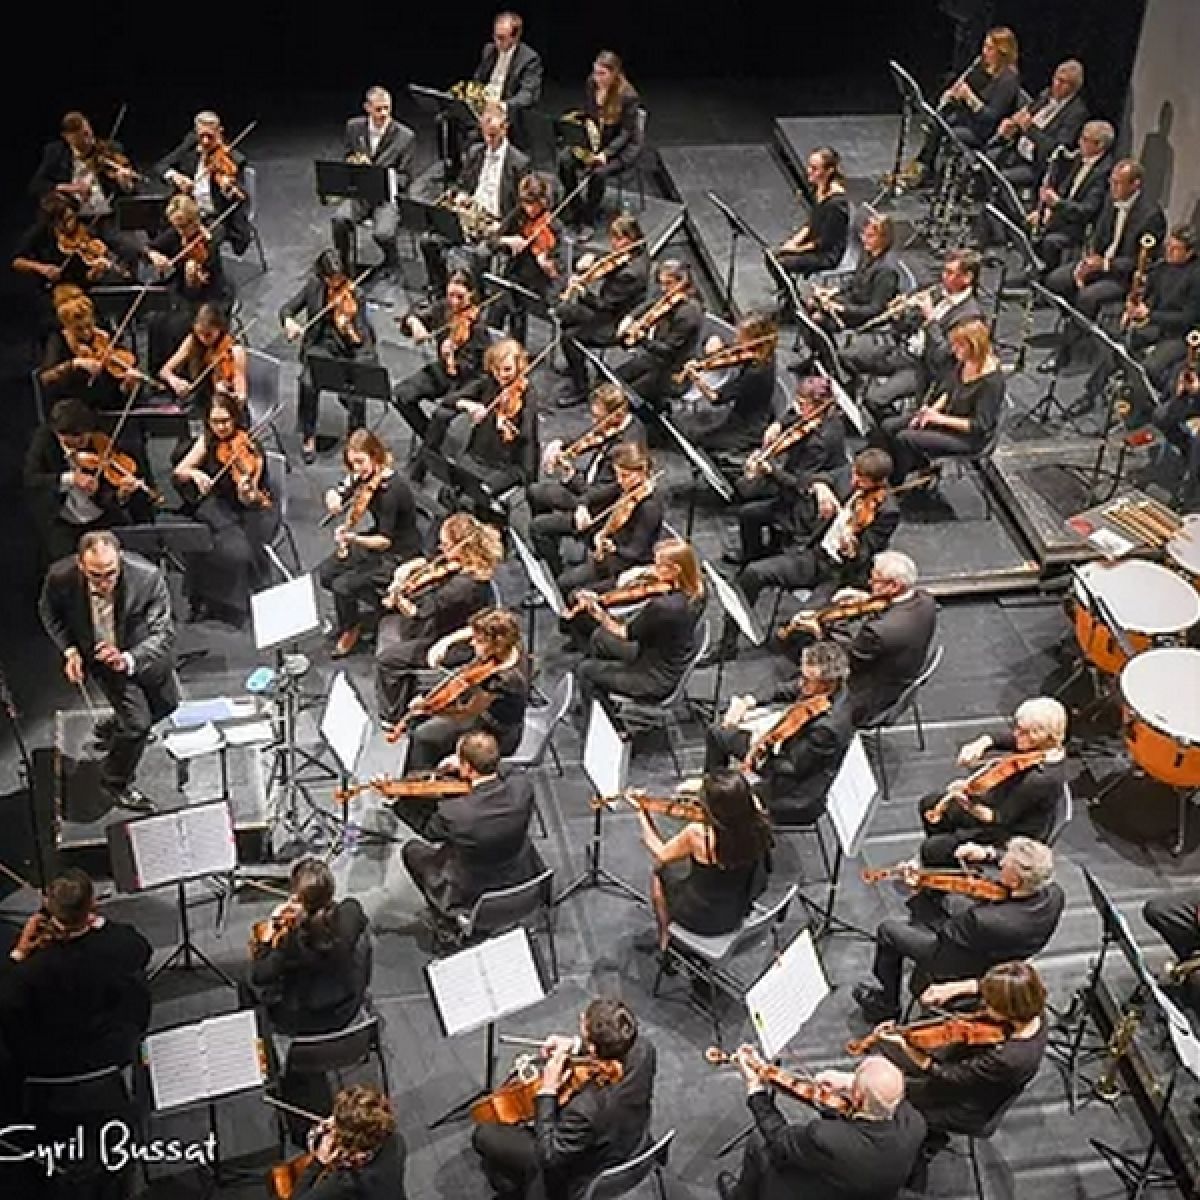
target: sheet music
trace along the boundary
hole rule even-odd
[[[778,1055],[798,1033],[831,990],[818,957],[811,933],[806,928],[746,993],[746,1004],[765,1058],[770,1059]]]
[[[1154,998],[1165,1018],[1170,1039],[1175,1052],[1183,1068],[1195,1078],[1200,1080],[1200,1044],[1195,1035],[1188,1018],[1169,997],[1165,994],[1157,983],[1151,980],[1150,989]]]
[[[228,804],[223,801],[187,809],[179,814],[179,823],[187,875],[216,874],[232,871],[237,867],[237,852],[231,813]]]
[[[155,1109],[163,1110],[263,1085],[264,1079],[258,1048],[258,1030],[254,1011],[246,1010],[151,1035],[144,1041],[144,1059],[148,1069]]]
[[[166,1109],[204,1099],[204,1082],[202,1069],[203,1039],[200,1025],[191,1025],[150,1035],[144,1041],[144,1057],[148,1070],[155,1109]]]
[[[490,994],[495,1019],[520,1010],[543,999],[545,995],[525,930],[518,928],[484,943],[480,947],[485,982]]]
[[[211,721],[198,726],[167,734],[164,739],[164,747],[174,759],[187,760],[220,751],[223,743],[222,733]]]
[[[178,880],[184,873],[183,847],[179,835],[179,827],[175,813],[159,817],[131,822],[127,827],[139,890],[151,889]]]
[[[861,735],[856,733],[849,746],[830,789],[828,800],[828,813],[837,833],[845,857],[853,858],[858,854],[860,841],[865,830],[873,802],[879,790]]]
[[[295,639],[320,629],[320,620],[312,575],[305,574],[260,592],[253,593],[251,597],[252,618],[257,649],[267,649]]]
[[[447,1036],[454,1036],[486,1025],[492,1018],[492,1000],[484,977],[481,960],[476,947],[428,964],[427,970]]]
[[[222,731],[223,735],[228,746],[237,747],[271,742],[275,735],[271,722],[267,719],[226,726]]]
[[[723,609],[735,622],[743,634],[754,646],[760,646],[765,640],[765,634],[757,625],[755,614],[746,605],[734,586],[722,577],[719,572],[708,562],[704,561],[703,568],[718,597]]]
[[[472,1031],[540,1001],[545,995],[526,931],[521,927],[442,960],[430,963],[426,969],[443,1024],[448,1036]]]
[[[354,775],[371,727],[371,719],[344,671],[336,676],[330,690],[326,706],[321,719],[320,732],[335,754],[340,764],[348,775]]]

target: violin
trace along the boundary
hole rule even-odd
[[[965,799],[975,800],[1018,775],[1039,765],[1045,761],[1045,751],[1034,750],[1009,754],[982,766],[969,776],[962,788],[947,791],[937,803],[928,810],[926,817],[931,823],[936,824],[941,821],[952,804],[960,803]]]
[[[673,583],[653,578],[648,578],[620,587],[614,588],[600,595],[588,593],[586,598],[580,597],[562,613],[562,620],[570,620],[594,604],[605,610],[612,608],[636,604],[656,596],[668,594],[676,590]]]
[[[343,276],[338,276],[327,280],[327,309],[337,333],[348,345],[357,347],[363,345],[363,338],[357,327],[357,321],[359,306],[355,293],[355,284]]]
[[[718,398],[717,388],[710,379],[705,378],[705,373],[722,371],[769,357],[778,341],[778,335],[773,332],[741,343],[736,342],[695,359],[689,359],[678,372],[673,375],[673,380],[680,385],[691,381],[711,401]],[[771,346],[771,351],[764,355],[764,346]]]
[[[603,517],[603,523],[594,536],[594,550],[597,560],[604,559],[612,546],[612,539],[631,520],[639,505],[651,496],[661,475],[661,471],[635,484],[624,493],[606,510],[593,519],[590,527],[600,523]]]
[[[55,232],[55,239],[58,250],[67,258],[78,257],[84,265],[89,280],[95,280],[106,271],[110,270],[123,274],[128,273],[112,256],[107,245],[102,239],[92,236],[85,225],[80,221],[68,232],[59,227]]]
[[[156,382],[138,368],[136,354],[131,350],[118,346],[113,337],[103,330],[94,327],[88,337],[82,337],[64,329],[64,337],[73,357],[97,359],[101,362],[105,371],[121,384],[132,382]]]
[[[651,333],[655,326],[689,298],[690,288],[686,285],[678,285],[664,293],[648,306],[643,313],[632,319],[619,338],[626,347],[631,347]]]
[[[596,260],[582,271],[576,273],[568,282],[561,297],[565,301],[573,299],[584,292],[589,286],[600,281],[629,264],[644,244],[644,239],[639,239],[627,247],[609,253]]]
[[[515,1125],[528,1123],[534,1119],[537,1095],[542,1085],[542,1072],[531,1055],[520,1055],[515,1061],[511,1076],[497,1089],[471,1106],[468,1113],[476,1123]],[[589,1056],[572,1056],[567,1062],[563,1079],[555,1096],[560,1109],[590,1084],[605,1087],[619,1083],[623,1077],[623,1068],[620,1062]]]
[[[455,353],[464,346],[472,335],[475,323],[482,311],[479,305],[471,304],[459,312],[451,314],[446,326],[447,335],[438,348],[446,370],[452,376],[458,376],[458,366]]]
[[[344,533],[352,532],[365,516],[376,493],[383,480],[384,473],[383,468],[376,468],[366,480],[355,481],[352,501],[345,519],[338,528]],[[335,555],[340,559],[348,559],[350,549],[348,545],[339,544]]]
[[[581,456],[604,447],[621,433],[624,427],[627,414],[622,411],[616,411],[604,417],[591,428],[574,441],[560,448],[554,459],[554,466],[566,466],[572,474],[575,461]]]
[[[246,200],[247,194],[238,183],[238,165],[232,154],[232,149],[218,134],[211,137],[202,136],[199,142],[202,162],[212,181],[226,197],[240,201]]]
[[[304,1175],[317,1160],[313,1152],[305,1152],[270,1167],[267,1179],[268,1189],[273,1200],[293,1200]]]
[[[488,406],[487,413],[495,415],[498,430],[501,440],[507,444],[515,442],[520,433],[520,420],[528,387],[528,371],[524,371],[509,383],[503,386]]]
[[[557,249],[558,239],[552,224],[555,215],[549,210],[535,217],[526,216],[522,221],[520,231],[524,244],[523,252],[529,252],[537,260],[548,278],[555,280],[558,276],[558,270],[551,257]]]
[[[743,468],[745,473],[752,474],[766,468],[769,462],[784,453],[819,429],[829,411],[834,407],[835,401],[830,398],[818,404],[808,417],[800,420],[780,432],[749,455]]]
[[[270,493],[261,485],[266,459],[252,437],[246,430],[238,430],[231,437],[217,441],[214,451],[214,455],[221,468],[221,473],[228,472],[233,480],[240,502],[247,507],[258,508],[269,508],[273,502]]]
[[[863,881],[870,884],[898,878],[915,889],[956,894],[979,900],[1000,901],[1010,898],[1010,890],[1004,884],[975,874],[965,872],[922,870],[901,864],[896,866],[880,868],[862,868],[861,875]]]
[[[872,525],[889,494],[889,490],[885,485],[866,489],[856,490],[849,503],[851,510],[848,527],[848,532],[856,537]]]
[[[365,783],[358,783],[335,789],[334,798],[339,803],[346,803],[366,791],[373,791],[388,800],[437,800],[470,794],[472,787],[471,783],[459,777],[432,772],[398,779],[385,775],[378,776]]]
[[[163,496],[139,477],[137,461],[130,455],[117,449],[109,434],[94,430],[86,435],[86,445],[67,454],[73,469],[97,479],[102,479],[111,486],[119,490],[131,487],[144,492],[157,504],[163,503]]]
[[[429,589],[438,585],[461,572],[463,568],[460,563],[441,554],[432,560],[423,561],[405,574],[403,578],[392,583],[385,596],[385,600],[400,598],[410,601]]]
[[[269,950],[278,949],[291,934],[298,928],[304,916],[304,908],[297,902],[290,899],[277,907],[268,918],[256,922],[252,925],[249,949],[252,956],[260,956]]]
[[[210,259],[211,255],[209,230],[199,224],[192,233],[182,234],[183,243],[180,250],[168,263],[164,273],[182,264],[185,284],[190,290],[197,290],[209,285],[211,278]]]
[[[633,808],[690,823],[711,824],[711,818],[700,803],[674,798],[652,796],[635,788],[620,794]],[[593,808],[615,808],[615,798],[595,796],[590,803]]]
[[[745,771],[756,771],[768,755],[775,752],[808,724],[830,710],[832,706],[832,699],[826,694],[803,697],[791,704],[774,723],[770,728],[753,741],[740,765]]]
[[[407,712],[386,736],[388,741],[395,742],[406,730],[414,717],[426,717],[453,712],[462,706],[465,696],[508,667],[507,659],[481,658],[468,663],[454,672],[426,693],[415,698],[410,704]]]
[[[761,1081],[794,1098],[845,1116],[851,1116],[856,1110],[853,1099],[832,1086],[764,1062],[756,1056],[747,1056],[743,1059]],[[709,1047],[705,1052],[705,1060],[714,1065],[736,1063],[738,1055],[728,1053],[717,1047]]]
[[[837,603],[815,610],[804,610],[798,613],[778,630],[779,639],[786,639],[802,631],[805,622],[815,621],[821,627],[886,612],[896,597],[867,596]]]
[[[874,1047],[885,1033],[897,1033],[913,1049],[929,1052],[951,1046],[987,1046],[1003,1044],[1010,1035],[1010,1026],[984,1014],[983,1010],[975,1012],[952,1015],[948,1017],[927,1019],[874,1031],[863,1038],[846,1042],[846,1052],[856,1056],[866,1053]]]

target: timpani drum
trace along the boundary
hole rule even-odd
[[[1125,743],[1133,762],[1152,778],[1174,788],[1190,790],[1200,787],[1200,649],[1164,647],[1150,649],[1128,662],[1121,673],[1120,686],[1125,707]]]
[[[1194,586],[1200,587],[1200,514],[1192,514],[1183,518],[1182,528],[1178,534],[1165,544],[1164,551],[1167,558],[1177,569],[1191,580]]]
[[[1093,610],[1093,594],[1100,599],[1136,655],[1163,641],[1182,640],[1187,631],[1200,620],[1200,594],[1176,572],[1158,564],[1130,558],[1113,564],[1089,563],[1079,569],[1080,580],[1075,581],[1074,633],[1084,659],[1103,674],[1116,676],[1132,657],[1120,646],[1104,615]]]

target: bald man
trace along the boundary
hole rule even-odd
[[[882,1056],[868,1056],[854,1072],[824,1071],[815,1078],[852,1102],[853,1116],[823,1114],[804,1124],[788,1125],[759,1077],[762,1061],[753,1048],[744,1044],[733,1057],[746,1083],[748,1104],[755,1121],[757,1134],[748,1140],[739,1177],[721,1172],[716,1183],[722,1200],[783,1200],[803,1196],[805,1200],[847,1200],[895,1200],[914,1168],[927,1129],[923,1117],[906,1099],[903,1072]]]

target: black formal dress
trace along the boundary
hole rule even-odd
[[[849,200],[844,190],[835,190],[819,201],[805,176],[801,173],[800,186],[809,208],[807,241],[812,244],[812,249],[801,251],[780,250],[777,257],[788,272],[804,276],[834,269],[841,261],[846,249],[850,220]]]
[[[594,90],[590,85],[585,88],[583,115],[599,129],[599,149],[605,156],[605,163],[590,169],[590,181],[568,210],[568,221],[576,226],[596,225],[603,204],[605,187],[608,178],[629,168],[636,162],[642,148],[642,137],[639,119],[640,97],[631,86],[619,96],[615,113],[604,115],[597,104]],[[571,193],[579,184],[586,169],[569,147],[564,147],[558,155],[558,173],[564,195]]]
[[[863,621],[845,645],[850,665],[847,692],[853,723],[859,727],[878,719],[919,675],[926,661],[937,623],[937,602],[927,591],[916,589],[882,612]]]
[[[697,934],[711,936],[729,933],[738,928],[750,911],[753,903],[765,890],[771,868],[770,853],[765,853],[754,861],[735,867],[727,867],[715,862],[704,863],[692,857],[687,863],[672,863],[658,871],[670,920]],[[709,836],[709,852],[714,853],[713,838]]]
[[[328,1172],[318,1164],[313,1164],[299,1182],[295,1195],[298,1200],[406,1200],[404,1181],[406,1157],[406,1144],[399,1133],[394,1133],[388,1137],[372,1160],[364,1166],[353,1170],[338,1169]]]
[[[715,400],[700,396],[695,412],[677,417],[675,424],[688,439],[706,452],[734,456],[741,459],[760,444],[765,430],[772,423],[776,385],[776,364],[773,356],[764,362],[750,362],[733,368],[731,376],[717,387]]]
[[[524,1200],[580,1200],[589,1184],[602,1170],[627,1160],[642,1148],[648,1138],[656,1064],[655,1049],[643,1034],[639,1036],[625,1058],[622,1080],[604,1088],[592,1082],[562,1107],[554,1096],[537,1096],[533,1126],[478,1125],[472,1142],[481,1159],[490,1184],[499,1195]]]
[[[596,523],[585,535],[589,542],[589,553],[580,565],[568,568],[559,575],[558,582],[563,594],[568,597],[581,587],[605,591],[629,567],[648,564],[653,560],[654,548],[660,537],[664,518],[664,506],[659,494],[655,491],[638,504],[629,518],[612,537],[613,549],[602,558],[597,558],[591,544],[607,518]],[[598,488],[589,499],[589,510],[594,517],[603,515],[617,501],[620,491],[614,483],[606,491]],[[553,566],[557,557],[557,548],[548,541],[540,541],[537,548]],[[590,507],[593,502],[597,506],[593,511]]]
[[[88,681],[96,685],[113,708],[116,727],[101,767],[102,782],[111,790],[119,792],[131,783],[154,723],[170,714],[180,703],[180,688],[174,665],[175,630],[167,584],[160,570],[136,554],[121,553],[121,574],[109,613],[101,599],[89,596],[90,588],[74,556],[55,563],[46,574],[39,602],[39,613],[46,632],[60,652],[74,646],[81,653]],[[94,647],[105,638],[125,654],[133,669],[120,672],[96,660]],[[103,628],[111,620],[111,629]]]

